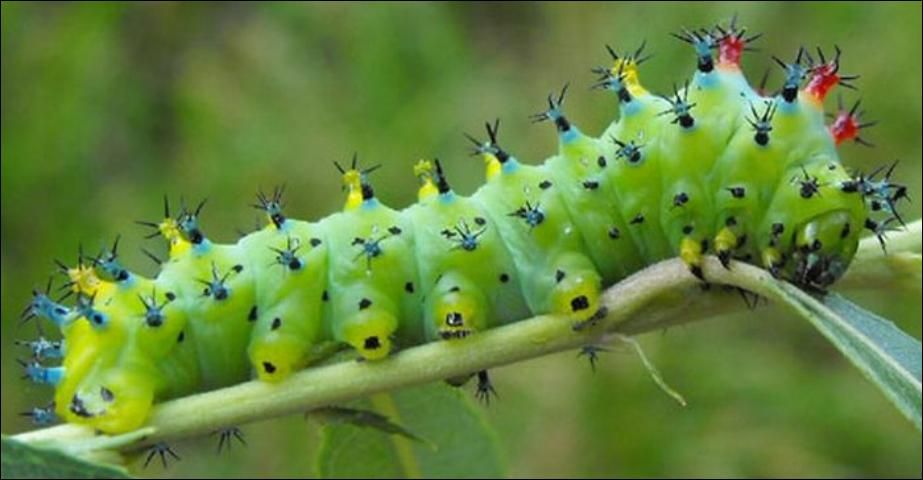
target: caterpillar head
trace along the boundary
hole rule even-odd
[[[141,324],[140,317],[134,322],[140,310],[132,301],[130,308],[127,299],[114,299],[111,303],[95,305],[81,296],[81,304],[74,308],[83,316],[64,331],[68,351],[55,394],[55,402],[58,415],[70,422],[85,424],[103,431],[127,431],[139,427],[146,419],[154,399],[157,374],[154,362],[161,358],[143,354],[137,350],[139,342],[129,330]],[[143,346],[150,347],[154,342],[146,341]]]
[[[71,422],[86,424],[102,431],[129,431],[140,427],[147,418],[154,400],[154,386],[151,380],[153,371],[143,368],[127,368],[123,365],[116,365],[109,368],[95,370],[93,374],[89,375],[73,390],[65,388],[59,389],[56,396],[56,403],[59,415]]]

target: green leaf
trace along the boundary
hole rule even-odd
[[[2,460],[0,460],[0,477],[5,478],[131,478],[125,470],[107,465],[94,464],[66,454],[58,450],[35,447],[16,441],[4,436],[2,440]]]
[[[400,425],[393,422],[386,416],[373,411],[353,408],[331,406],[312,410],[309,414],[312,418],[325,424],[336,423],[345,423],[361,427],[367,427],[375,429],[387,434],[400,435],[415,441],[423,442],[424,440],[417,436]]]
[[[364,423],[343,422],[325,425],[322,431],[322,441],[317,460],[318,475],[325,478],[400,477],[501,477],[504,473],[495,433],[485,421],[477,406],[473,404],[466,391],[439,383],[407,389],[390,394],[378,394],[366,400],[351,403],[350,408],[371,409],[387,419],[387,424],[400,425],[400,431],[408,432],[424,441],[413,441],[400,432],[390,434],[378,429],[371,429]]]
[[[921,425],[921,404],[923,400],[921,387],[921,343],[898,328],[890,321],[860,308],[837,294],[828,294],[820,301],[788,284],[781,284],[782,298],[800,312],[848,358],[868,378],[877,385],[891,402],[920,429]]]

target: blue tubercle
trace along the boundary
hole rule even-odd
[[[53,301],[46,294],[39,294],[34,297],[28,313],[32,315],[36,315],[47,319],[51,321],[60,328],[64,327],[76,318],[75,312],[69,308]]]
[[[640,102],[633,100],[622,104],[620,108],[620,113],[625,116],[631,116],[636,114],[641,111],[643,107]]]
[[[450,191],[443,193],[439,194],[438,199],[444,204],[451,204],[456,200],[456,196],[454,191]]]
[[[82,295],[78,297],[77,304],[74,308],[76,314],[85,318],[89,321],[91,325],[97,328],[102,328],[108,326],[109,322],[109,316],[93,307],[93,298]]]
[[[377,241],[366,242],[363,247],[363,251],[367,257],[372,258],[379,256],[381,253],[380,240],[375,240]]]
[[[44,367],[36,361],[33,361],[28,363],[23,363],[26,377],[35,383],[51,385],[57,385],[63,379],[65,372],[65,367]]]
[[[192,251],[199,257],[207,255],[211,251],[212,247],[212,243],[206,238],[201,241],[200,243],[192,245]]]
[[[25,345],[30,349],[33,358],[37,360],[64,358],[64,340],[55,341],[51,341],[43,337],[39,337],[38,339],[31,341],[17,341],[17,345]]]
[[[695,77],[695,85],[703,89],[708,89],[715,88],[720,85],[717,74],[713,71],[706,73],[704,73],[696,70]]]
[[[128,273],[127,277],[121,281],[117,284],[119,288],[123,289],[133,289],[137,282],[136,276]]]
[[[777,96],[775,100],[777,111],[784,114],[793,115],[797,114],[800,108],[799,102],[788,102],[784,100],[781,96]]]
[[[571,128],[565,131],[560,134],[560,140],[563,144],[567,144],[573,142],[583,135],[582,134],[577,127],[572,125]]]
[[[361,203],[361,208],[366,211],[373,210],[381,205],[378,199],[373,197],[365,200]]]
[[[40,426],[45,426],[50,425],[56,422],[58,418],[54,412],[54,405],[52,404],[47,407],[34,407],[28,411],[21,413],[22,416],[26,416],[31,418],[33,424]]]
[[[507,161],[502,164],[502,172],[505,174],[511,174],[516,172],[519,168],[519,164],[517,160],[513,157],[509,157]]]
[[[527,211],[525,214],[525,220],[528,225],[533,228],[541,224],[544,220],[544,213],[537,208]]]

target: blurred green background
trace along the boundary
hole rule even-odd
[[[791,58],[799,45],[843,48],[843,72],[861,74],[858,92],[844,91],[847,101],[860,97],[877,126],[864,135],[878,147],[843,146],[846,164],[865,171],[900,158],[897,178],[908,184],[915,203],[902,209],[909,220],[921,216],[921,4],[571,4],[40,4],[2,3],[2,432],[8,434],[33,428],[18,412],[47,401],[51,392],[21,380],[14,358],[26,356],[12,341],[34,336],[34,326],[17,328],[17,313],[28,302],[30,289],[45,282],[54,257],[73,261],[79,241],[93,251],[122,232],[124,261],[149,275],[156,270],[137,247],[162,251],[159,241],[144,241],[134,219],[158,219],[162,195],[210,198],[203,221],[210,238],[229,241],[253,225],[258,212],[248,207],[257,188],[286,182],[288,210],[295,217],[316,219],[340,207],[339,180],[331,163],[358,151],[365,162],[386,165],[374,178],[380,197],[396,207],[411,203],[416,192],[410,166],[421,157],[440,156],[456,189],[471,193],[482,177],[480,160],[468,158],[461,132],[479,133],[483,120],[502,116],[504,144],[526,162],[536,163],[555,150],[556,139],[549,125],[531,125],[526,116],[543,108],[544,95],[571,80],[568,114],[585,132],[598,133],[615,117],[615,99],[608,93],[588,90],[591,67],[607,62],[604,43],[631,50],[646,38],[655,57],[641,69],[646,86],[663,92],[695,68],[691,48],[666,35],[682,26],[704,26],[738,13],[749,30],[766,34],[743,62],[751,79],[773,66],[768,54]],[[665,377],[691,402],[684,410],[659,391],[627,348],[604,355],[596,375],[571,352],[496,370],[493,379],[502,396],[486,412],[499,431],[511,476],[921,476],[921,435],[807,323],[765,307],[755,313],[723,318],[641,338]],[[145,475],[193,476],[314,475],[310,460],[317,443],[316,425],[297,416],[244,426],[250,447],[216,458],[212,437],[173,445],[185,459],[167,473],[154,466]],[[908,292],[844,292],[920,338],[920,291]],[[780,85],[781,73],[774,68],[768,84]]]

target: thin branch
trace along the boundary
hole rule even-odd
[[[853,262],[846,276],[837,285],[837,289],[868,288],[901,288],[919,291],[923,285],[921,281],[921,238],[923,238],[923,223],[918,220],[906,225],[906,228],[900,229],[887,235],[887,254],[883,254],[881,246],[874,236],[862,240]]]
[[[584,331],[573,331],[571,320],[553,315],[542,315],[477,334],[456,342],[433,342],[402,351],[381,362],[345,362],[302,370],[279,384],[256,381],[164,402],[154,408],[147,426],[150,433],[140,438],[136,435],[107,438],[106,447],[129,452],[158,442],[206,434],[223,427],[300,412],[399,388],[441,380],[595,343],[607,334],[634,335],[741,309],[745,307],[736,291],[717,287],[703,292],[700,283],[677,258],[654,265],[609,288],[601,298],[610,313],[595,326]],[[889,253],[885,256],[875,238],[862,240],[852,268],[842,283],[870,288],[891,288],[895,273],[907,272],[920,278],[921,224],[919,220],[889,236]],[[716,257],[708,257],[702,266],[705,276],[711,283],[740,287],[773,300],[778,296],[778,282],[766,271],[750,265],[734,262],[729,270],[724,268]],[[75,451],[74,445],[97,435],[87,427],[69,424],[18,434],[13,439]]]

